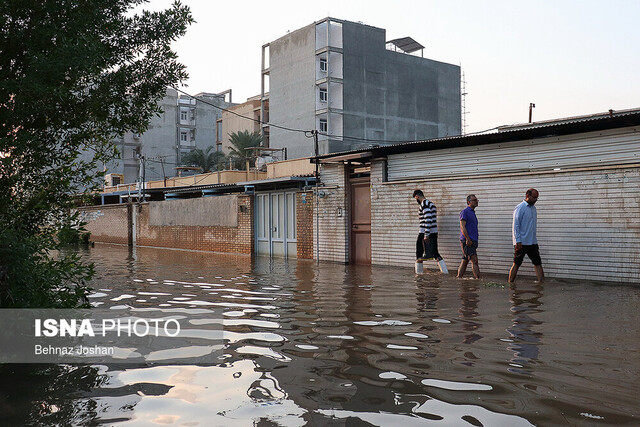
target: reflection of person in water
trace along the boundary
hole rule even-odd
[[[530,288],[518,287],[514,285],[511,286],[512,293],[510,300],[512,304],[511,311],[513,315],[512,327],[507,330],[513,339],[513,343],[508,349],[515,352],[515,357],[511,359],[511,363],[518,365],[524,368],[533,361],[538,359],[539,351],[539,346],[541,341],[542,333],[533,330],[534,326],[544,323],[532,317],[538,313],[542,312],[540,299],[543,295],[543,284],[537,283]],[[523,373],[518,369],[511,368],[508,370]]]
[[[481,324],[471,320],[479,315],[477,311],[479,297],[477,291],[477,286],[474,284],[469,284],[465,283],[460,285],[460,299],[462,304],[458,311],[463,319],[463,330],[471,333],[464,336],[463,343],[470,344],[482,338],[482,336],[474,332],[480,328]]]

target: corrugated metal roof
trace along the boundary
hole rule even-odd
[[[371,152],[371,157],[384,156],[384,155],[427,150],[450,148],[458,146],[469,146],[493,143],[515,141],[527,139],[586,132],[640,125],[640,109],[631,109],[569,118],[515,125],[497,127],[481,133],[454,136],[406,142],[390,145],[352,150],[317,156],[320,161],[334,157],[342,157],[359,153]],[[372,140],[371,145],[377,142]]]
[[[166,190],[165,189],[164,194],[171,193],[185,193],[194,192],[211,189],[230,190],[244,190],[244,187],[248,185],[257,186],[272,184],[310,182],[316,179],[311,175],[302,175],[300,176],[290,176],[284,177],[250,181],[225,184],[218,184],[198,185],[187,187],[181,187],[176,189]]]
[[[425,48],[425,47],[410,37],[404,37],[388,41],[387,43],[390,43],[394,45],[398,48],[407,53],[411,53]]]

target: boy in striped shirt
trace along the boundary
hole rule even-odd
[[[436,206],[430,201],[426,199],[422,191],[418,189],[413,192],[413,197],[420,206],[419,213],[420,225],[420,229],[416,244],[416,257],[418,264],[427,259],[435,258],[441,271],[447,275],[448,271],[445,263],[438,251],[437,240],[438,235],[437,222],[437,215]]]

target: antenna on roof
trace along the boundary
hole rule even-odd
[[[466,94],[467,96],[466,87],[466,81],[464,71],[462,71],[461,76],[461,106],[462,112],[461,116],[462,122],[461,130],[462,135],[465,135],[467,126],[466,120],[466,116],[469,112],[466,109]]]

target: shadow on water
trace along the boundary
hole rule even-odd
[[[135,249],[100,245],[83,253],[97,265],[92,304],[102,307],[172,307],[209,309],[222,322],[224,348],[214,364],[68,366],[2,365],[0,420],[3,424],[144,425],[284,425],[368,423],[374,425],[423,425],[431,421],[443,425],[469,425],[638,424],[639,404],[640,343],[637,323],[640,289],[631,287],[603,287],[585,283],[549,281],[543,285],[524,279],[511,286],[501,283],[502,277],[489,278],[490,282],[457,279],[433,272],[417,275],[408,269],[330,264],[144,248]]]

